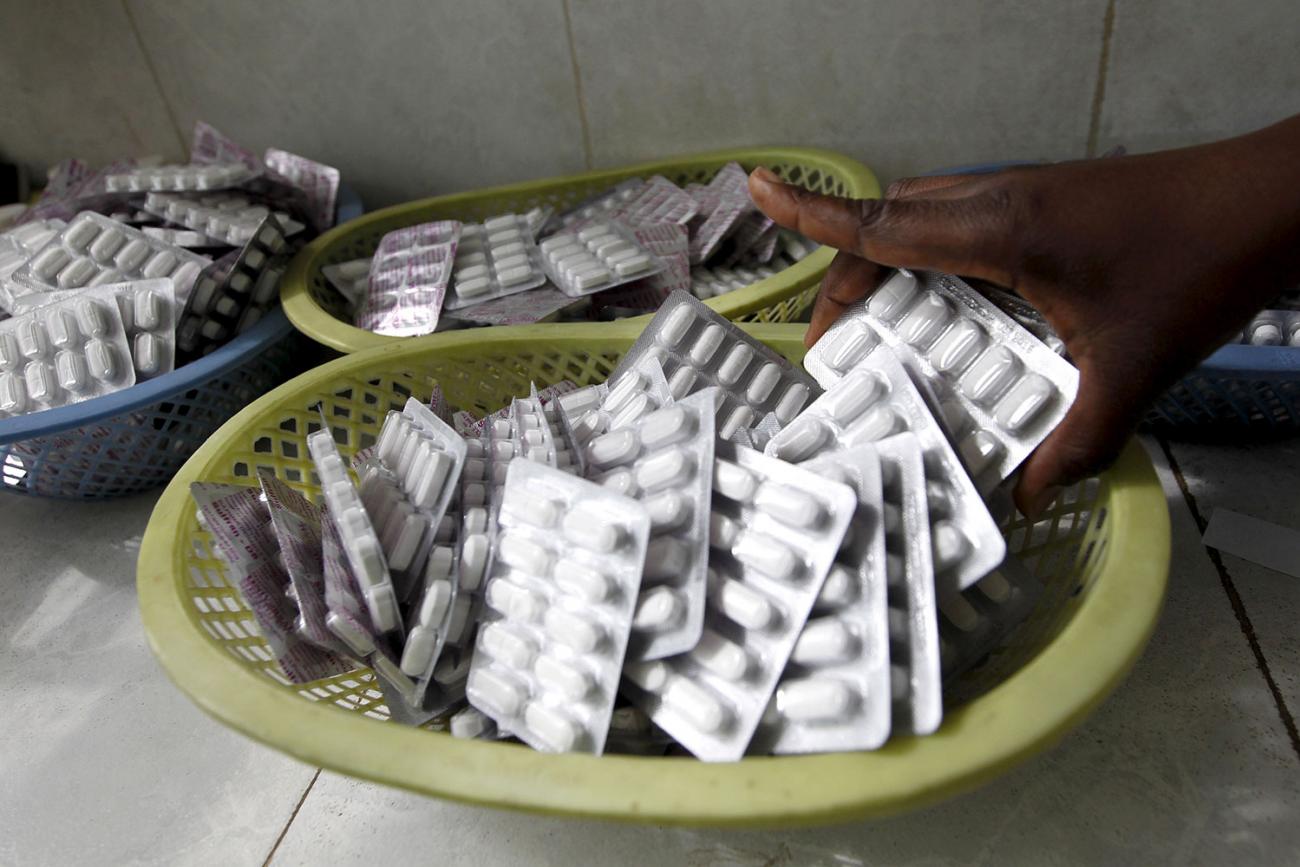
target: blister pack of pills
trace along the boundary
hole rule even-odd
[[[723,167],[705,187],[700,199],[703,204],[695,219],[702,219],[697,230],[692,232],[690,247],[690,261],[694,266],[705,262],[717,251],[721,245],[738,227],[743,219],[754,211],[755,207],[748,193],[748,174],[736,163],[729,163]]]
[[[358,306],[366,294],[371,262],[369,257],[322,266],[321,273],[328,282],[345,300],[351,309]]]
[[[517,214],[504,214],[488,219],[480,224],[466,224],[462,226],[453,264],[452,291],[443,302],[448,311],[526,291],[538,287],[547,280],[542,267],[542,253],[535,243],[526,216]]]
[[[1043,590],[1042,584],[1015,555],[1009,555],[999,568],[960,594],[938,599],[941,660],[944,681],[948,681],[975,665],[1001,644],[1010,633],[1028,617],[1041,597]]]
[[[307,443],[326,503],[337,526],[348,564],[360,587],[371,621],[380,633],[402,636],[404,632],[398,594],[391,577],[378,533],[351,478],[334,441],[328,423],[322,418],[323,428],[307,436]]]
[[[924,454],[926,478],[942,491],[941,497],[936,494],[929,516],[934,547],[934,566],[942,592],[953,592],[968,587],[1000,564],[1006,553],[1005,541],[981,496],[928,405],[902,365],[886,345],[870,352],[793,422],[772,437],[764,452],[790,462],[801,462],[824,453],[876,441],[907,430],[916,435]]]
[[[698,266],[690,270],[690,291],[697,297],[702,299],[716,296],[747,287],[753,284],[776,274],[777,270],[764,264],[753,268],[736,267],[732,268]]]
[[[698,643],[703,626],[709,553],[709,523],[714,451],[714,418],[717,389],[708,389],[646,415],[633,423],[593,439],[585,450],[589,478],[607,488],[642,502],[650,516],[651,532],[641,590],[637,600],[628,660],[654,660],[691,650]]]
[[[177,247],[189,249],[213,246],[213,241],[204,234],[188,229],[176,229],[153,225],[141,225],[140,230],[147,236]]]
[[[943,715],[941,666],[929,521],[927,517],[927,490],[921,446],[914,434],[904,433],[874,443],[881,462],[882,493],[886,512],[885,541],[892,707],[892,731],[920,735],[929,734],[937,730]]]
[[[1017,294],[1000,289],[984,282],[972,286],[991,302],[1046,345],[1050,349],[1059,355],[1067,355],[1067,350],[1063,341],[1038,310]]]
[[[688,251],[689,237],[684,227],[672,222],[639,226],[633,230],[636,241],[665,263],[664,269],[658,273],[593,296],[593,308],[598,318],[606,311],[616,311],[620,308],[655,311],[673,291],[691,289],[691,281]]]
[[[415,682],[402,672],[398,661],[400,653],[395,647],[391,635],[386,634],[372,622],[363,591],[351,566],[339,525],[327,504],[322,513],[322,554],[327,628],[344,645],[355,660],[371,668],[381,688],[391,715],[395,721],[413,725],[422,725],[435,715],[431,712],[422,710],[414,704]]]
[[[936,273],[897,271],[868,300],[850,308],[808,353],[804,365],[826,388],[882,342],[932,385],[940,398],[943,417],[963,459],[981,490],[988,490],[1010,475],[1063,418],[1078,391],[1078,371],[988,300],[955,277]]]
[[[207,237],[212,245],[242,246],[257,234],[260,225],[269,216],[274,216],[282,233],[287,237],[298,233],[304,228],[304,224],[292,218],[288,211],[274,210],[238,194],[222,193],[196,197],[165,193],[151,193],[145,197],[145,210]]]
[[[531,324],[552,320],[577,304],[583,303],[582,299],[576,300],[552,286],[543,285],[524,292],[504,296],[485,302],[479,302],[467,307],[444,310],[442,320],[453,324],[464,323],[490,326]]]
[[[231,584],[237,587],[252,613],[277,663],[287,678],[294,683],[304,683],[346,672],[354,668],[347,660],[309,642],[296,630],[297,606],[287,594],[290,579],[278,562],[279,548],[271,528],[271,520],[257,488],[207,483],[193,483],[190,490],[197,506],[200,525],[212,535],[215,544],[212,550],[225,563]]]
[[[611,375],[611,381],[646,355],[657,361],[666,375],[671,393],[676,400],[709,386],[721,387],[724,397],[719,403],[717,435],[728,440],[738,430],[752,425],[771,411],[782,425],[791,422],[821,390],[811,377],[686,292],[675,292],[662,306]]]
[[[575,456],[567,443],[557,440],[556,432],[534,386],[529,397],[515,399],[512,403],[511,439],[514,443],[516,456],[569,472],[574,472]]]
[[[647,547],[651,519],[641,504],[586,481],[527,460],[510,463],[500,516],[501,532],[486,594],[487,617],[478,634],[468,685],[469,701],[512,734],[540,751],[602,753],[607,737]]]
[[[0,419],[79,402],[133,385],[136,380],[121,315],[113,299],[73,296],[0,322]]]
[[[399,601],[409,598],[416,578],[423,570],[435,533],[457,490],[466,452],[464,440],[428,407],[412,396],[400,412],[391,410],[385,417],[372,459],[361,475],[360,496],[375,526],[380,529],[379,537],[388,567],[398,580]]]
[[[611,210],[609,216],[633,228],[661,224],[685,225],[699,212],[699,205],[697,201],[671,181],[659,174],[647,179],[634,196]]]
[[[253,177],[255,172],[242,162],[180,165],[165,165],[136,169],[108,174],[104,179],[106,192],[187,191],[209,191],[226,189],[237,186]]]
[[[81,296],[114,301],[121,317],[137,382],[145,381],[174,369],[176,321],[179,312],[176,305],[174,284],[168,279],[162,278],[129,283],[104,285],[91,290],[81,290]]]
[[[33,220],[0,233],[0,311],[13,312],[15,298],[32,292],[31,288],[12,280],[12,275],[49,241],[56,237],[66,224],[61,219]]]
[[[1300,313],[1289,310],[1262,310],[1251,320],[1238,336],[1235,342],[1257,346],[1300,346]]]
[[[53,238],[12,275],[14,280],[41,292],[50,289],[70,289],[166,277],[172,280],[179,296],[187,294],[209,259],[149,237],[137,230],[97,213],[85,211],[78,214]]]
[[[328,628],[325,597],[321,518],[320,508],[267,469],[258,469],[258,479],[280,554],[280,560],[289,579],[289,587],[298,607],[294,629],[304,638],[316,646],[344,655],[351,652]]]
[[[178,359],[188,361],[203,355],[259,321],[264,312],[278,301],[278,284],[283,268],[277,262],[288,246],[275,217],[267,216],[255,234],[247,240],[229,268],[206,269],[188,295],[177,324],[176,343]]]
[[[716,442],[710,538],[715,592],[711,594],[700,641],[691,651],[668,659],[626,664],[625,692],[663,729],[698,758],[711,761],[738,760],[746,751],[835,557],[858,500],[848,485],[828,481],[813,473],[731,443]]]
[[[462,225],[456,221],[438,221],[408,227],[391,232],[382,238],[372,260],[366,292],[353,323],[372,332],[394,336],[410,336],[430,333],[436,328],[449,283]]]
[[[621,182],[606,191],[597,194],[581,202],[571,209],[562,213],[552,215],[543,228],[543,234],[553,234],[587,225],[596,220],[608,219],[621,207],[638,196],[645,185],[645,181],[638,178],[633,178]]]
[[[783,754],[877,749],[890,736],[892,697],[889,650],[885,533],[887,521],[899,532],[901,515],[892,504],[887,509],[883,500],[880,457],[873,446],[863,446],[809,462],[804,468],[827,480],[849,485],[857,495],[857,508],[810,616],[800,634],[752,744],[751,752]]]
[[[303,191],[310,207],[310,217],[317,231],[322,231],[334,225],[336,220],[337,198],[341,177],[338,169],[280,149],[269,148],[264,152],[263,161],[272,170]]]
[[[539,245],[546,274],[559,289],[572,297],[579,297],[603,291],[660,272],[666,267],[665,263],[642,246],[630,229],[614,221],[599,221],[572,232],[564,232],[548,238]]]

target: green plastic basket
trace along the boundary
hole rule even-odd
[[[1032,525],[1016,518],[1005,528],[1010,546],[1047,585],[1042,604],[1009,645],[957,685],[972,699],[948,713],[939,733],[925,738],[898,737],[876,752],[750,759],[715,765],[692,759],[541,754],[519,745],[465,740],[390,723],[369,671],[360,671],[306,685],[283,683],[236,590],[230,586],[196,522],[188,485],[195,480],[250,483],[262,466],[317,498],[302,437],[320,401],[346,457],[370,443],[385,413],[411,394],[426,398],[437,382],[454,406],[484,414],[527,390],[530,379],[540,386],[568,378],[582,384],[603,380],[640,331],[640,323],[626,323],[506,328],[407,340],[335,360],[298,377],[257,400],[220,429],[186,464],[161,497],[143,540],[137,579],[142,615],[152,648],[173,680],[206,711],[229,726],[313,765],[435,796],[527,811],[660,823],[732,825],[791,825],[840,820],[913,808],[974,786],[1048,746],[1081,720],[1115,687],[1138,656],[1156,622],[1168,571],[1169,527],[1164,497],[1146,454],[1134,443],[1107,474],[1068,490],[1042,521]],[[755,325],[746,330],[792,359],[802,358],[801,326]]]
[[[707,181],[723,165],[734,160],[749,170],[763,164],[789,181],[820,192],[855,198],[878,198],[881,189],[870,169],[854,160],[825,150],[773,147],[721,151],[424,199],[376,211],[326,232],[299,252],[281,282],[281,299],[288,317],[300,331],[318,342],[348,354],[399,340],[357,328],[343,318],[342,301],[322,277],[322,266],[371,256],[384,234],[405,226],[438,219],[478,220],[507,211],[523,211],[539,205],[551,205],[563,211],[627,178],[661,174],[679,184]],[[810,306],[835,251],[823,246],[793,266],[755,284],[706,301],[719,314],[736,321],[793,322]]]

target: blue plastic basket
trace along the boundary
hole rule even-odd
[[[68,406],[0,421],[0,490],[13,494],[72,499],[103,499],[127,495],[160,486],[170,479],[184,462],[220,425],[257,397],[309,366],[315,359],[316,347],[297,333],[281,309],[274,309],[252,328],[204,358],[131,388]],[[362,202],[350,188],[340,187],[337,211],[340,224],[363,214]]]

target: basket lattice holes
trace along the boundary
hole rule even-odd
[[[383,236],[393,230],[417,223],[448,219],[476,222],[504,212],[523,212],[539,206],[549,205],[562,212],[606,190],[621,180],[638,175],[630,173],[581,182],[560,182],[549,189],[518,197],[507,195],[481,197],[475,196],[435,204],[423,209],[376,223],[324,251],[318,265],[325,266],[372,256]],[[778,163],[767,166],[787,181],[827,195],[845,196],[849,190],[844,179],[833,174],[793,163]],[[817,289],[815,285],[770,306],[738,317],[736,321],[792,322],[813,303]],[[348,321],[343,299],[329,285],[317,266],[308,277],[309,292],[314,301],[335,318]],[[724,163],[707,169],[699,167],[663,170],[663,174],[679,186],[694,183],[707,183]]]
[[[529,355],[445,356],[412,362],[408,367],[377,378],[344,378],[334,383],[320,403],[345,460],[374,442],[374,434],[389,409],[400,409],[410,394],[427,400],[435,382],[442,384],[450,405],[482,415],[501,407],[514,395],[526,393],[530,380],[540,387],[568,378],[582,385],[605,380],[622,352],[570,353],[556,351]],[[1003,526],[1010,547],[1045,584],[1044,597],[1033,615],[1016,633],[1013,642],[964,675],[948,689],[949,701],[966,702],[1001,682],[1036,655],[1068,622],[1104,564],[1108,531],[1105,510],[1093,508],[1105,495],[1104,483],[1094,479],[1068,489],[1044,518],[1032,524],[1017,516]],[[237,589],[228,582],[222,563],[213,557],[210,536],[199,528],[190,502],[185,520],[191,542],[185,571],[190,577],[187,595],[195,617],[211,640],[226,649],[240,664],[257,671],[305,699],[331,702],[349,711],[385,720],[389,713],[368,669],[300,685],[288,683],[281,675]],[[320,498],[318,482],[303,444],[306,434],[321,427],[315,407],[285,408],[276,425],[255,431],[247,441],[232,445],[214,459],[221,470],[207,476],[211,480],[251,485],[259,468],[268,469],[316,501]]]

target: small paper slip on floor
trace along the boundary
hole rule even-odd
[[[1212,514],[1202,540],[1204,545],[1295,577],[1300,577],[1300,530],[1276,524],[1226,509],[1216,509]]]

